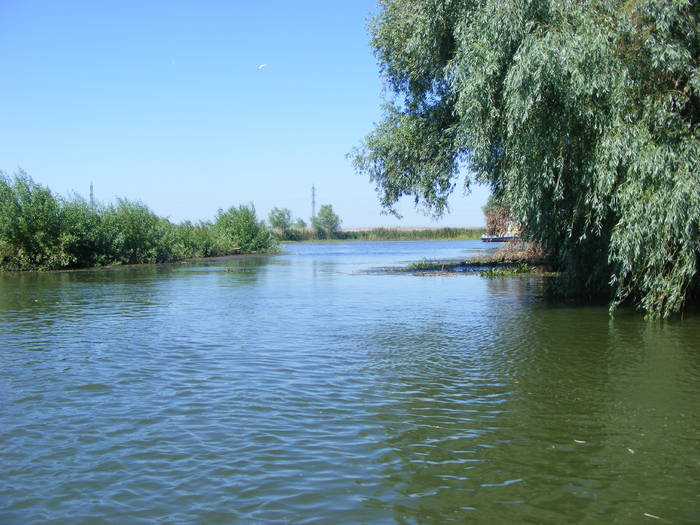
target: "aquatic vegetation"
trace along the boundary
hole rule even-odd
[[[379,269],[381,272],[396,273],[412,273],[417,272],[425,274],[446,273],[478,273],[485,277],[498,277],[538,271],[541,275],[559,276],[559,272],[555,271],[551,262],[540,246],[536,243],[509,242],[492,253],[463,259],[449,259],[445,260],[425,259],[411,263],[404,267],[391,267]]]
[[[415,262],[408,265],[407,270],[420,270],[424,271],[429,270],[444,270],[445,263],[438,261],[423,259],[425,260]]]
[[[535,270],[535,268],[524,263],[521,263],[516,266],[504,267],[493,267],[479,272],[479,276],[487,278],[496,278],[516,275],[521,274],[530,273]]]

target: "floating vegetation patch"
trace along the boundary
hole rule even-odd
[[[372,269],[365,273],[429,275],[443,275],[459,273],[476,274],[486,278],[495,278],[532,273],[548,276],[558,275],[558,271],[554,273],[552,265],[543,254],[538,252],[531,247],[520,247],[506,246],[493,254],[465,259],[449,259],[445,260],[427,259],[416,261],[401,267],[386,267]]]
[[[444,271],[446,264],[451,264],[443,261],[432,260],[424,259],[425,260],[415,262],[408,265],[407,269],[415,271]]]
[[[515,266],[505,267],[493,267],[479,272],[479,276],[490,279],[516,275],[521,274],[531,273],[537,269],[533,266],[530,266],[524,263],[521,263]]]

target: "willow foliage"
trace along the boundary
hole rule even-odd
[[[78,195],[66,198],[53,194],[48,188],[36,183],[22,170],[12,178],[0,171],[0,271],[49,270],[79,268],[117,264],[162,263],[187,259],[239,253],[264,253],[274,251],[277,247],[268,229],[256,218],[253,206],[232,207],[226,212],[220,211],[214,224],[206,222],[173,224],[167,219],[158,216],[143,203],[120,199],[113,205],[89,203]]]
[[[542,243],[564,269],[564,287],[569,293],[610,296],[612,306],[631,301],[652,316],[665,316],[681,310],[690,297],[698,293],[700,197],[700,15],[695,0],[590,0],[382,0],[380,11],[371,26],[372,40],[388,89],[395,95],[382,121],[353,155],[356,168],[375,182],[382,204],[390,211],[402,195],[412,195],[417,203],[441,214],[462,170],[490,186],[501,201],[506,202],[527,236]],[[468,175],[463,182],[467,188],[472,181]]]

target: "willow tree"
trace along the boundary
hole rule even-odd
[[[700,72],[700,19],[697,2],[690,0],[589,0],[381,0],[379,12],[370,26],[372,41],[390,96],[383,119],[353,155],[356,168],[375,182],[382,205],[391,212],[401,196],[409,195],[438,216],[446,210],[446,200],[461,178],[467,191],[473,180],[488,184],[501,201],[505,201],[529,238],[540,242],[561,265],[563,288],[570,293],[593,295],[608,294],[613,306],[630,301],[653,316],[667,316],[682,309],[690,297],[698,293],[700,242]]]

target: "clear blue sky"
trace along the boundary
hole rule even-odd
[[[367,18],[377,9],[374,0],[320,1],[120,2],[1,0],[0,11],[0,170],[11,174],[21,167],[40,183],[63,195],[73,191],[87,197],[93,181],[96,199],[107,202],[119,196],[143,201],[159,214],[176,221],[212,218],[217,209],[252,201],[263,218],[273,206],[290,208],[294,215],[309,220],[311,184],[317,185],[317,205],[331,203],[347,228],[381,225],[421,226],[425,225],[468,226],[484,224],[480,209],[489,192],[476,186],[471,196],[463,197],[460,184],[451,202],[452,212],[437,223],[415,211],[409,198],[401,204],[403,221],[382,215],[372,183],[355,173],[345,156],[381,118],[382,86],[366,29]]]

